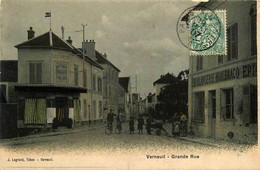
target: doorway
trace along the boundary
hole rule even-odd
[[[214,138],[215,138],[216,128],[216,91],[214,90],[210,91],[209,92],[209,112],[211,113],[209,113],[211,124],[211,128],[210,126],[211,132],[211,137]]]
[[[68,102],[68,98],[66,97],[57,97],[55,98],[56,106],[56,116],[58,125],[64,126],[69,118],[69,113]]]

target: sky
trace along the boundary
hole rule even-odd
[[[81,47],[83,36],[82,32],[75,32],[82,29],[82,24],[87,24],[85,32],[86,40],[94,39],[96,43],[96,50],[102,53],[106,53],[110,61],[121,70],[119,77],[127,76],[131,76],[132,89],[135,93],[135,77],[137,77],[137,91],[142,97],[147,96],[149,92],[154,92],[153,82],[160,78],[161,74],[172,73],[176,75],[183,70],[188,69],[188,49],[183,46],[178,38],[176,31],[176,26],[178,18],[184,10],[197,4],[199,2],[187,1],[154,1],[156,0],[144,1],[139,0],[131,1],[115,1],[65,0],[2,0],[1,5],[1,60],[16,60],[18,56],[17,50],[14,46],[27,40],[27,30],[32,26],[36,36],[46,33],[50,28],[50,18],[45,18],[45,12],[51,12],[52,29],[55,34],[61,37],[61,26],[65,27],[65,40],[70,36],[75,47]]]

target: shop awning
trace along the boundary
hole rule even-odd
[[[17,84],[15,85],[15,89],[16,91],[27,92],[55,92],[72,93],[87,93],[87,89],[82,87],[74,86],[65,85],[49,84]]]

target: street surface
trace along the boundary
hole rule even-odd
[[[104,127],[105,126],[101,125],[94,127],[89,127],[85,126],[77,128],[73,130],[66,130],[70,133],[53,133],[41,135],[33,135],[25,137],[12,139],[5,139],[0,141],[0,148],[1,148],[7,151],[11,151],[25,153],[41,152],[42,154],[47,153],[57,154],[64,153],[75,153],[84,154],[99,153],[103,155],[110,155],[116,153],[131,155],[152,153],[155,154],[171,154],[175,153],[182,154],[197,154],[201,152],[216,153],[220,153],[224,151],[236,152],[240,153],[245,152],[248,148],[253,147],[248,145],[229,142],[209,140],[205,142],[206,139],[195,139],[191,140],[187,137],[181,138],[168,136],[164,133],[160,136],[155,135],[155,132],[151,135],[147,135],[145,127],[144,128],[143,134],[139,134],[135,128],[135,134],[129,134],[128,129],[128,123],[123,123],[123,131],[120,135],[115,133],[109,134],[105,134]],[[164,127],[170,133],[170,123]]]

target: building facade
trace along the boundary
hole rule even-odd
[[[209,137],[223,139],[233,139],[246,142],[257,140],[258,127],[257,118],[257,64],[256,41],[256,1],[210,1],[205,3],[200,3],[197,8],[203,6],[211,10],[226,9],[227,27],[227,56],[190,56],[189,61],[189,68],[190,72],[189,77],[188,108],[189,117],[188,122],[190,128],[198,135],[204,137]]]
[[[36,37],[34,37],[34,32],[31,27],[28,31],[28,40],[15,46],[18,50],[18,83],[15,88],[19,95],[18,106],[18,128],[46,128],[64,126],[70,127],[74,125],[80,125],[80,123],[88,121],[91,113],[91,95],[88,94],[91,87],[91,65],[102,68],[98,63],[87,57],[83,61],[83,53],[72,45],[72,41],[70,38],[66,42],[51,31]],[[88,110],[84,110],[84,100],[86,103]]]
[[[132,103],[132,99],[131,84],[130,77],[119,77],[119,83],[122,88],[122,90],[119,96],[119,110],[122,110],[121,113],[124,113],[126,120],[128,120],[130,119],[130,115],[132,115],[133,107]]]
[[[91,78],[90,83],[91,81],[91,86],[90,93],[87,93],[91,95],[92,108],[88,108],[87,101],[84,101],[83,105],[84,109],[89,110],[87,109],[91,110],[91,113],[88,118],[90,121],[91,122],[103,122],[104,117],[103,100],[103,67],[98,67],[94,65],[91,65],[90,75]],[[96,61],[97,61],[95,45],[95,41],[93,40],[86,40],[83,44],[84,51],[88,58],[89,57],[91,60]]]
[[[118,112],[118,103],[119,93],[120,91],[118,90],[120,86],[118,81],[120,70],[109,61],[106,54],[103,54],[103,55],[97,51],[95,51],[96,55],[96,61],[104,68],[103,73],[103,100],[104,116],[105,120],[107,118],[107,114],[111,108],[116,115]]]

